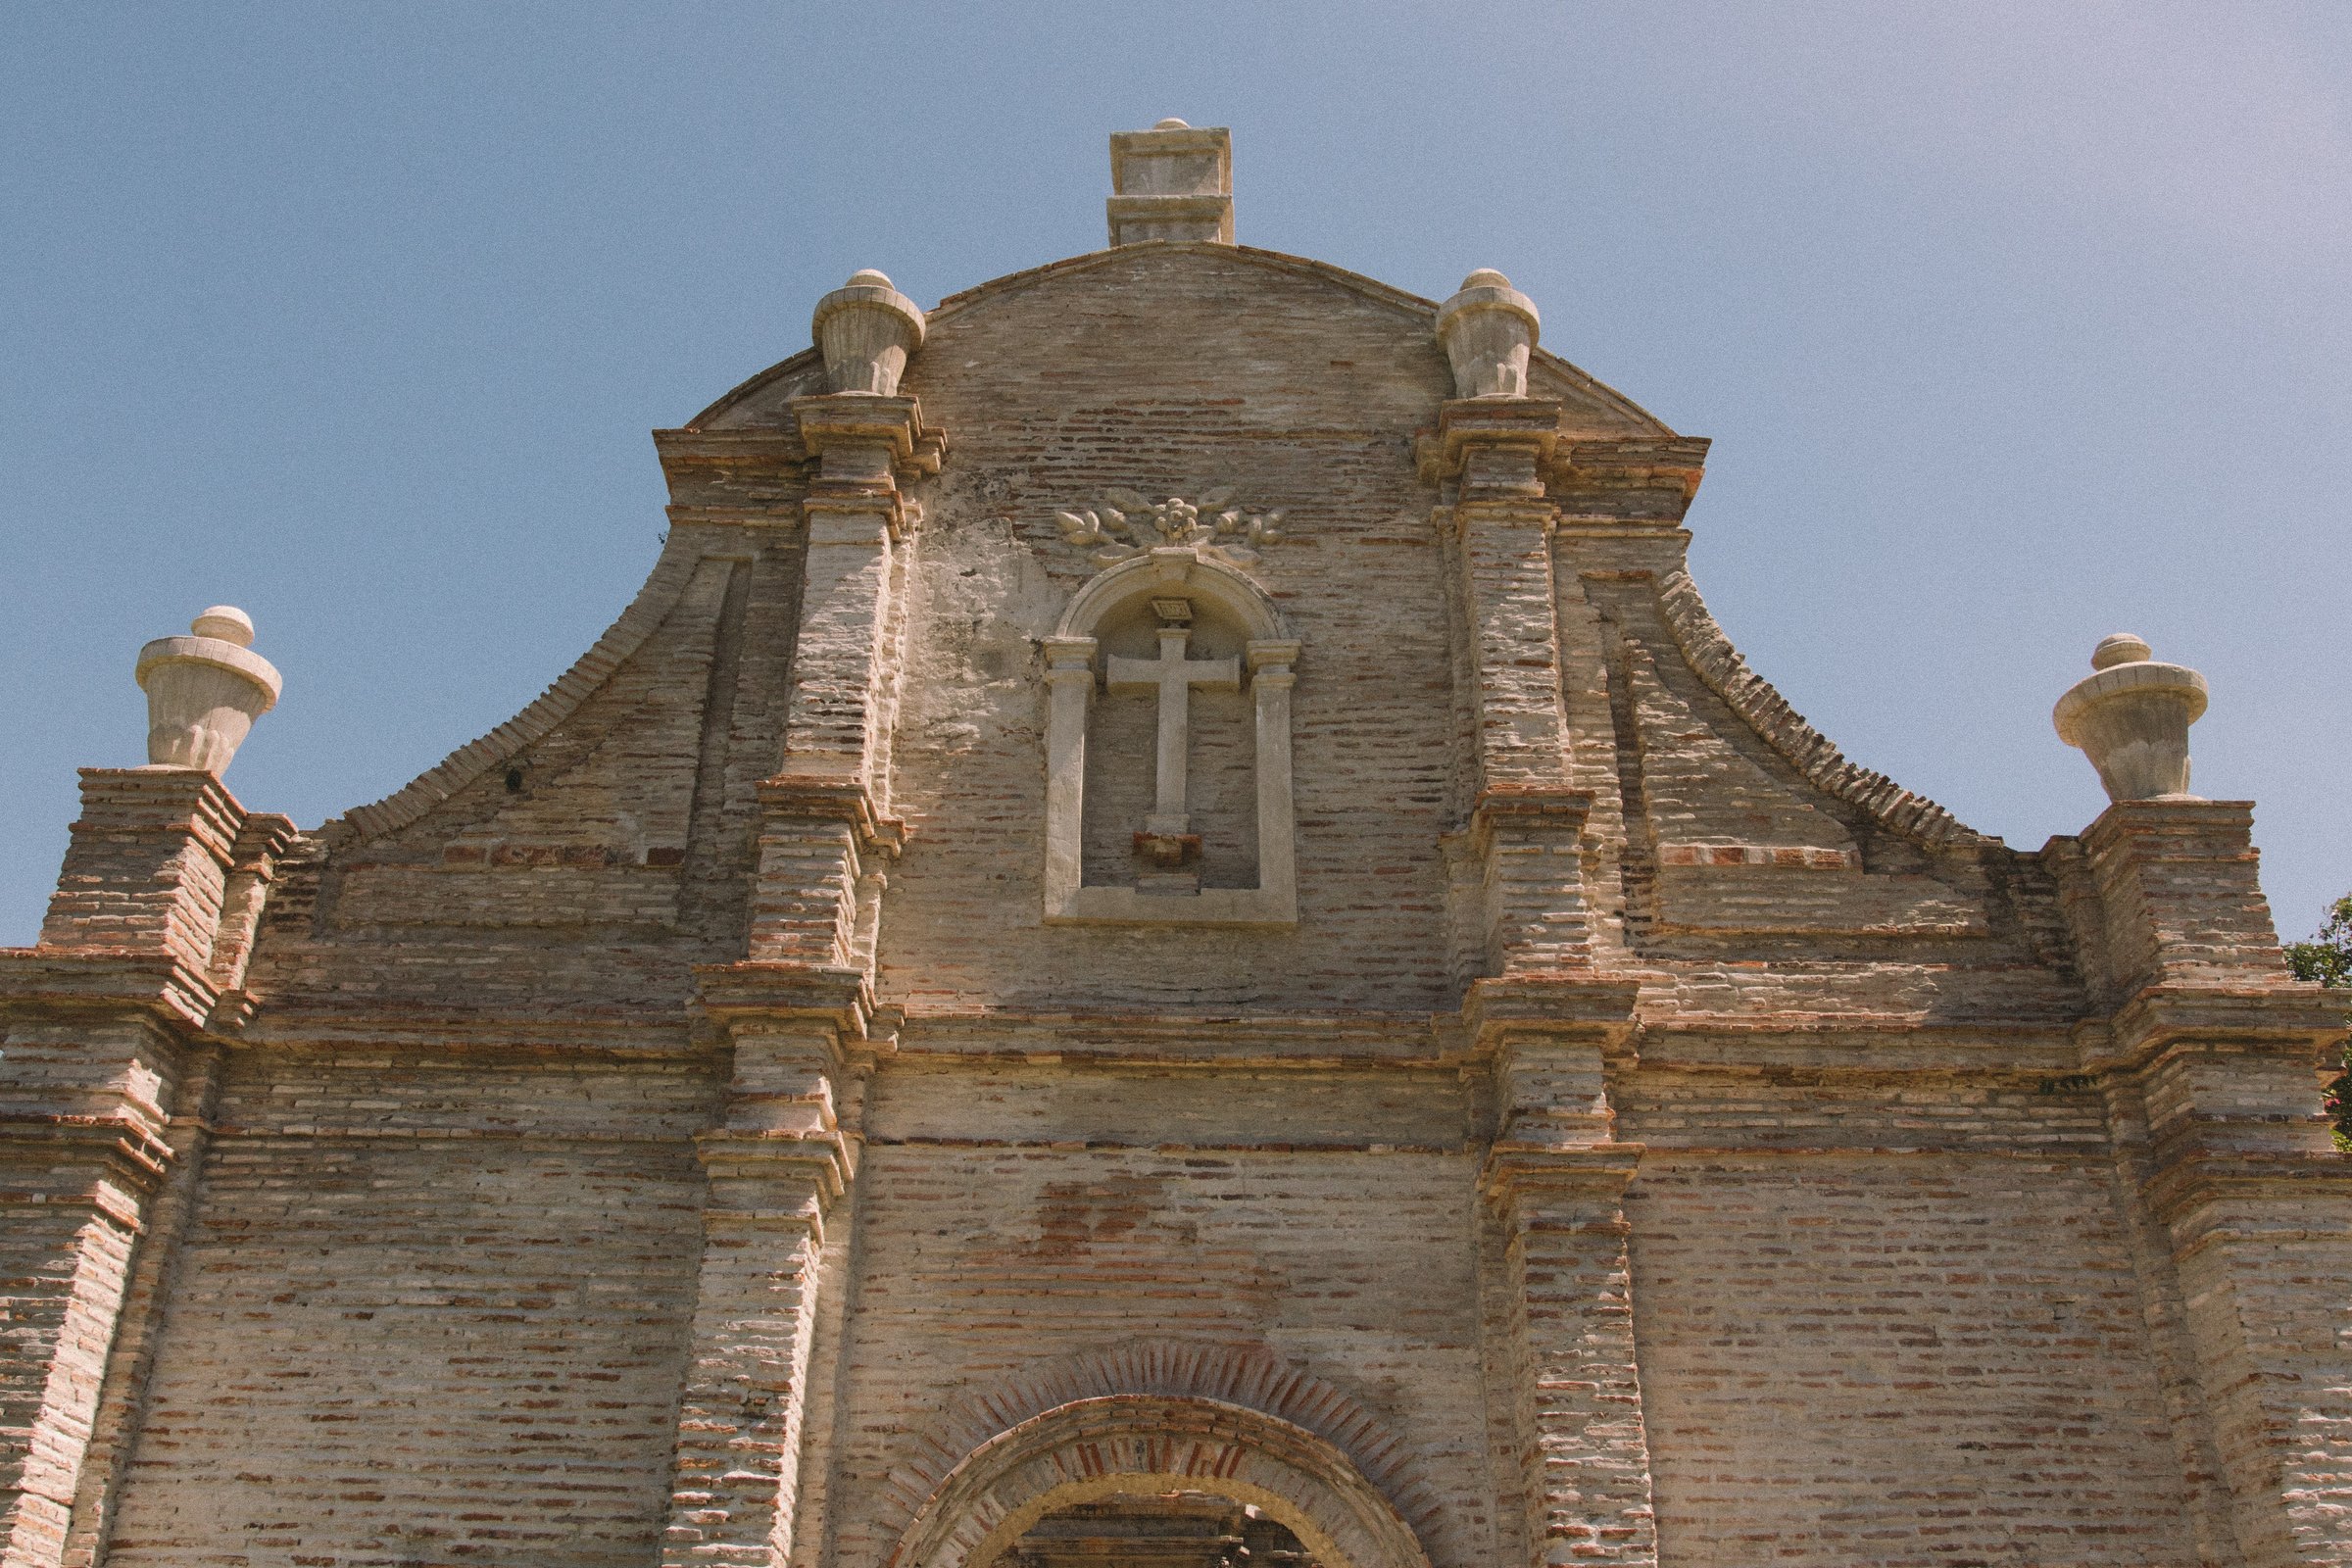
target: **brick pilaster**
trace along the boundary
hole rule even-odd
[[[1448,402],[1423,453],[1432,476],[1455,484],[1451,514],[1471,672],[1476,794],[1464,842],[1477,876],[1476,947],[1485,978],[1472,981],[1463,1010],[1466,1027],[1494,1067],[1498,1125],[1480,1177],[1500,1244],[1502,1366],[1507,1367],[1514,1467],[1532,1568],[1575,1562],[1655,1563],[1649,1462],[1636,1359],[1624,1193],[1642,1150],[1615,1141],[1606,1084],[1606,1054],[1631,1034],[1635,987],[1594,975],[1582,849],[1592,798],[1571,788],[1552,546],[1558,512],[1544,481],[1555,454],[1560,407],[1547,399],[1491,398]]]
[[[680,1401],[669,1515],[661,1556],[663,1566],[782,1564],[789,1556],[797,1498],[811,1343],[815,1325],[824,1213],[841,1192],[841,1169],[829,1151],[793,1138],[721,1130],[697,1141],[710,1182],[690,1359]]]
[[[1549,537],[1558,510],[1545,496],[1542,470],[1556,445],[1560,406],[1550,399],[1462,399],[1443,405],[1438,433],[1424,444],[1429,475],[1456,486],[1449,519],[1456,541],[1471,661],[1477,777],[1482,791],[1556,784],[1564,778],[1565,753]]]
[[[0,1312],[9,1330],[0,1347],[0,1564],[8,1568],[55,1568],[63,1561],[78,1488],[146,1210],[165,1171],[169,1151],[160,1140],[137,1128],[58,1121],[43,1126],[17,1121],[0,1127]]]
[[[945,440],[924,422],[913,399],[845,393],[800,399],[792,406],[803,444],[817,466],[802,502],[807,519],[807,555],[779,772],[761,791],[761,823],[751,913],[750,957],[829,965],[858,962],[862,928],[871,920],[881,861],[896,854],[901,833],[889,813],[889,746],[898,670],[908,534],[916,514],[901,482],[938,469]]]
[[[1459,399],[1442,406],[1438,431],[1423,443],[1425,476],[1453,485],[1453,506],[1446,517],[1453,531],[1471,676],[1475,796],[1465,840],[1478,905],[1469,914],[1480,973],[1518,975],[1590,965],[1590,935],[1580,848],[1592,800],[1571,788],[1550,538],[1558,511],[1545,494],[1544,471],[1556,449],[1559,404],[1539,398]]]
[[[746,962],[701,970],[700,1011],[732,1042],[733,1073],[720,1124],[697,1140],[710,1184],[690,1364],[682,1393],[662,1564],[780,1565],[790,1556],[797,1510],[809,1362],[824,1283],[819,1268],[827,1219],[856,1173],[856,1117],[837,1102],[865,1033],[874,929],[887,864],[903,843],[903,827],[888,814],[890,739],[900,660],[909,531],[917,514],[901,482],[938,469],[944,442],[909,398],[844,392],[793,403],[801,443],[816,467],[802,498],[808,546],[778,773],[762,783]]]
[[[2318,1102],[2319,1063],[2341,1037],[2340,1008],[2287,975],[2257,881],[2250,808],[2239,802],[2147,801],[2113,805],[2080,841],[2054,844],[2104,1015],[2084,1032],[2084,1063],[2104,1082],[2126,1188],[2160,1254],[2147,1259],[2161,1298],[2181,1303],[2177,1332],[2191,1361],[2172,1409],[2190,1481],[2217,1461],[2235,1553],[2251,1568],[2352,1563],[2352,1351],[2344,1347],[2345,1301],[2352,1292],[2352,1163],[2332,1151]]]
[[[1623,1195],[1639,1161],[1638,1147],[1613,1145],[1583,1149],[1495,1148],[1483,1174],[1486,1191],[1502,1224],[1505,1289],[1515,1291],[1514,1316],[1523,1344],[1515,1371],[1522,1382],[1521,1453],[1531,1565],[1656,1562],[1649,1462],[1634,1336],[1632,1288]]]
[[[700,969],[700,1013],[731,1041],[732,1068],[722,1122],[696,1140],[710,1185],[692,1340],[673,1448],[671,1500],[661,1559],[663,1567],[779,1568],[791,1554],[799,1502],[811,1350],[826,1281],[819,1268],[829,1216],[838,1221],[857,1169],[862,1087],[870,1066],[870,997],[862,973],[795,963],[747,963]]]
[[[136,1395],[124,1382],[143,1374],[143,1364],[115,1353],[125,1335],[143,1336],[158,1305],[154,1293],[133,1296],[133,1273],[151,1274],[169,1263],[152,1232],[158,1195],[188,1183],[188,1122],[205,1080],[189,1073],[192,1047],[215,1018],[241,1016],[244,953],[277,856],[293,832],[285,818],[248,814],[212,775],[191,769],[84,770],[83,807],[37,947],[0,952],[0,1318],[10,1331],[0,1338],[0,1566],[58,1568],[79,1520],[110,1500],[88,1469],[93,1442],[112,1430],[104,1414]]]
[[[802,502],[808,524],[808,551],[780,773],[786,777],[859,780],[886,797],[889,704],[897,667],[893,653],[904,552],[917,511],[902,492],[903,481],[939,469],[945,439],[921,420],[919,405],[910,398],[843,393],[798,400],[792,405],[804,446],[818,466]]]
[[[76,820],[39,941],[41,949],[64,952],[129,951],[165,954],[200,974],[208,971],[233,858],[232,851],[245,814],[216,776],[190,768],[81,769],[82,815]]]
[[[1501,1320],[1513,1342],[1496,1360],[1510,1371],[1516,1451],[1502,1457],[1517,1468],[1532,1568],[1575,1562],[1648,1564],[1656,1560],[1649,1461],[1637,1362],[1624,1194],[1639,1165],[1642,1146],[1617,1142],[1607,1088],[1608,1056],[1627,1048],[1637,991],[1631,983],[1556,976],[1478,981],[1465,1007],[1466,1022],[1494,1061],[1498,1125],[1481,1173],[1481,1188],[1500,1235]]]
[[[63,1568],[96,1568],[105,1561],[121,1484],[137,1446],[150,1376],[184,1240],[194,1217],[206,1154],[211,1145],[222,1064],[222,1051],[216,1047],[197,1051],[180,1087],[181,1111],[173,1115],[163,1135],[168,1149],[159,1187],[144,1208],[145,1230],[124,1282],[122,1308],[74,1498],[71,1531],[62,1557]]]

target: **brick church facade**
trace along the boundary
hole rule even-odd
[[[1705,448],[1539,347],[1535,307],[1494,272],[1438,306],[1324,265],[1234,244],[1226,134],[1173,123],[1114,137],[1109,247],[918,308],[871,272],[817,305],[814,342],[657,440],[674,503],[660,564],[620,619],[531,707],[393,795],[308,831],[239,803],[219,773],[278,679],[226,610],[141,655],[155,724],[147,768],[94,769],[39,944],[0,954],[0,1552],[5,1568],[690,1568],[1711,1565],[2230,1565],[2352,1563],[2352,1187],[2318,1104],[2340,1011],[2287,974],[2257,881],[2248,806],[2187,795],[2185,737],[2203,683],[2118,637],[2059,711],[2115,800],[2082,833],[2021,853],[1839,756],[1728,646],[1684,568]]]

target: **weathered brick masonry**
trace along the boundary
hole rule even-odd
[[[637,602],[537,704],[392,797],[302,833],[188,765],[94,770],[40,944],[0,954],[0,1565],[989,1568],[1048,1513],[1199,1492],[1256,1507],[1328,1566],[2352,1564],[2352,1190],[2317,1106],[2335,1011],[2282,968],[2240,803],[2123,797],[2080,837],[2018,853],[1840,758],[1730,650],[1683,568],[1704,449],[1533,344],[1533,310],[1492,272],[1438,308],[1326,266],[1233,245],[1223,133],[1173,125],[1117,138],[1111,248],[981,286],[924,315],[866,273],[819,310],[819,340],[657,440],[674,497],[665,551]]]

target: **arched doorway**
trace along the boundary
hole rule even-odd
[[[1294,1549],[1302,1568],[1429,1568],[1429,1559],[1402,1516],[1337,1446],[1300,1427],[1242,1406],[1197,1397],[1114,1395],[1075,1400],[1022,1422],[980,1445],[953,1469],[919,1510],[893,1553],[890,1568],[998,1568],[1007,1559],[1089,1551],[1128,1568],[1214,1568],[1233,1548],[1213,1536],[1238,1536],[1245,1551],[1265,1551],[1264,1568]],[[1069,1562],[1040,1568],[1082,1568]]]
[[[1150,1494],[1124,1492],[1055,1509],[1041,1516],[987,1568],[1326,1568],[1291,1529],[1264,1508],[1197,1490]]]

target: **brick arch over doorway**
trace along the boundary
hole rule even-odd
[[[1207,1398],[1130,1394],[1082,1398],[1044,1412],[984,1442],[956,1465],[914,1517],[890,1558],[889,1568],[986,1568],[1042,1517],[1060,1508],[1126,1494],[1191,1490],[1257,1505],[1286,1525],[1325,1568],[1430,1568],[1429,1556],[1396,1508],[1333,1443],[1292,1423],[1241,1406]]]
[[[1082,1400],[1127,1395],[1205,1399],[1243,1407],[1305,1430],[1338,1449],[1355,1470],[1387,1497],[1419,1538],[1437,1546],[1440,1560],[1470,1560],[1466,1554],[1444,1550],[1447,1524],[1436,1492],[1411,1457],[1411,1449],[1363,1404],[1325,1380],[1285,1361],[1265,1346],[1249,1342],[1213,1344],[1155,1338],[1136,1340],[1034,1364],[948,1407],[923,1431],[921,1447],[895,1469],[890,1481],[902,1521],[909,1519],[944,1486],[950,1470],[990,1441],[1051,1410]]]

